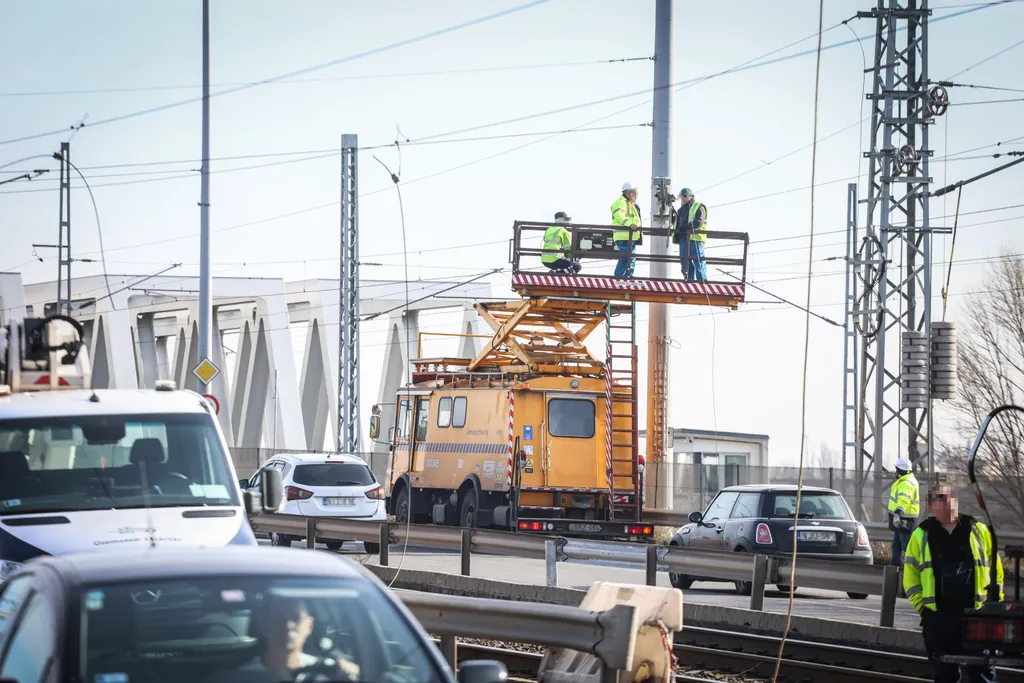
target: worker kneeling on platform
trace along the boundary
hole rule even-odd
[[[958,501],[948,486],[938,486],[929,491],[927,498],[929,517],[922,522],[910,537],[904,565],[903,587],[907,597],[921,616],[921,626],[927,652],[933,663],[935,683],[954,683],[961,680],[959,666],[938,661],[940,656],[961,654],[965,610],[978,608],[985,602],[990,572],[991,553],[995,551],[989,529],[971,516],[959,514]],[[987,683],[997,681],[994,669],[983,666],[965,666],[965,681],[972,683]],[[1002,562],[997,561],[997,572],[1000,600],[1004,599],[1002,590],[1003,574]]]
[[[696,202],[693,191],[689,188],[683,188],[680,193],[681,206],[678,210],[676,228],[672,242],[679,245],[680,259],[683,274],[689,282],[707,282],[707,277],[704,247],[706,242],[707,218],[708,208],[701,202]]]
[[[559,223],[550,227],[544,232],[542,248],[544,252],[541,257],[541,262],[555,274],[574,275],[580,272],[581,266],[579,260],[571,259],[570,252],[572,242],[570,232],[562,225],[571,221],[565,212],[560,211],[555,214],[555,220]]]

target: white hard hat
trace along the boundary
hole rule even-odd
[[[908,472],[912,470],[912,466],[910,462],[907,458],[898,458],[895,463],[895,467],[896,469]]]
[[[633,190],[637,189],[631,184],[632,183],[627,182],[622,185],[622,192],[625,192]]]

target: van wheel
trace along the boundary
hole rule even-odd
[[[367,554],[374,555],[380,555],[380,544],[372,542],[363,542],[364,549]]]
[[[270,537],[271,545],[279,547],[290,547],[291,543],[291,538],[284,535],[276,532],[271,532]]]
[[[403,485],[400,489],[394,506],[396,522],[405,523],[409,522],[410,508],[410,503],[409,490],[407,486]]]
[[[328,550],[336,552],[342,548],[343,542],[341,541],[326,541],[325,544]]]
[[[856,600],[864,600],[868,598],[868,594],[862,593],[847,592],[848,598]]]
[[[475,490],[469,490],[464,495],[460,507],[460,526],[464,528],[476,528],[477,524],[478,505]]]

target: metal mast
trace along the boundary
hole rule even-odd
[[[359,266],[358,233],[357,135],[346,134],[342,136],[341,163],[341,260],[339,334],[338,447],[343,452],[357,454],[361,452],[359,409],[360,396],[359,385]]]
[[[71,196],[70,187],[72,167],[70,161],[70,142],[62,142],[60,156],[60,203],[58,249],[58,280],[57,313],[71,315],[72,292],[71,287],[71,265],[72,261],[71,242]],[[66,295],[64,288],[66,282]]]
[[[669,489],[661,483],[670,481],[670,468],[665,455],[669,448],[670,430],[668,423],[669,407],[669,363],[670,321],[665,304],[651,303],[649,308],[648,359],[648,394],[646,444],[647,479],[654,488],[654,495],[649,499],[655,507],[671,507],[671,500],[661,500]],[[672,122],[672,43],[671,39],[672,13],[671,0],[657,0],[656,7],[654,85],[652,144],[652,228],[666,229],[671,227],[671,207],[670,190]],[[651,254],[669,255],[669,236],[652,236]],[[655,278],[667,278],[667,262],[653,262],[650,267],[650,277]]]
[[[200,210],[200,268],[198,326],[198,358],[200,362],[210,359],[212,334],[211,326],[212,308],[211,239],[209,219],[210,197],[209,177],[210,167],[210,59],[209,32],[209,0],[203,0],[202,38],[203,42],[202,61],[203,82],[202,87],[201,187]],[[207,383],[197,375],[198,383],[198,393],[205,393]]]
[[[878,495],[883,462],[888,452],[890,459],[906,455],[918,468],[932,468],[933,454],[928,344],[931,337],[932,237],[928,209],[930,145],[927,133],[933,117],[945,110],[936,90],[929,91],[927,67],[928,15],[927,0],[878,0],[876,7],[857,16],[876,20],[876,39],[871,93],[866,96],[872,106],[868,188],[863,239],[858,256],[846,258],[856,293],[846,306],[860,337],[860,366],[852,368],[858,379],[855,462],[861,485],[869,471],[874,471]],[[904,442],[885,441],[886,430]],[[846,371],[851,372],[851,358],[847,355]]]

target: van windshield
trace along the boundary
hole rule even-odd
[[[151,414],[147,415],[113,415],[0,420],[0,515],[87,510],[190,506],[239,506],[239,499],[225,453],[212,420],[207,415]]]

